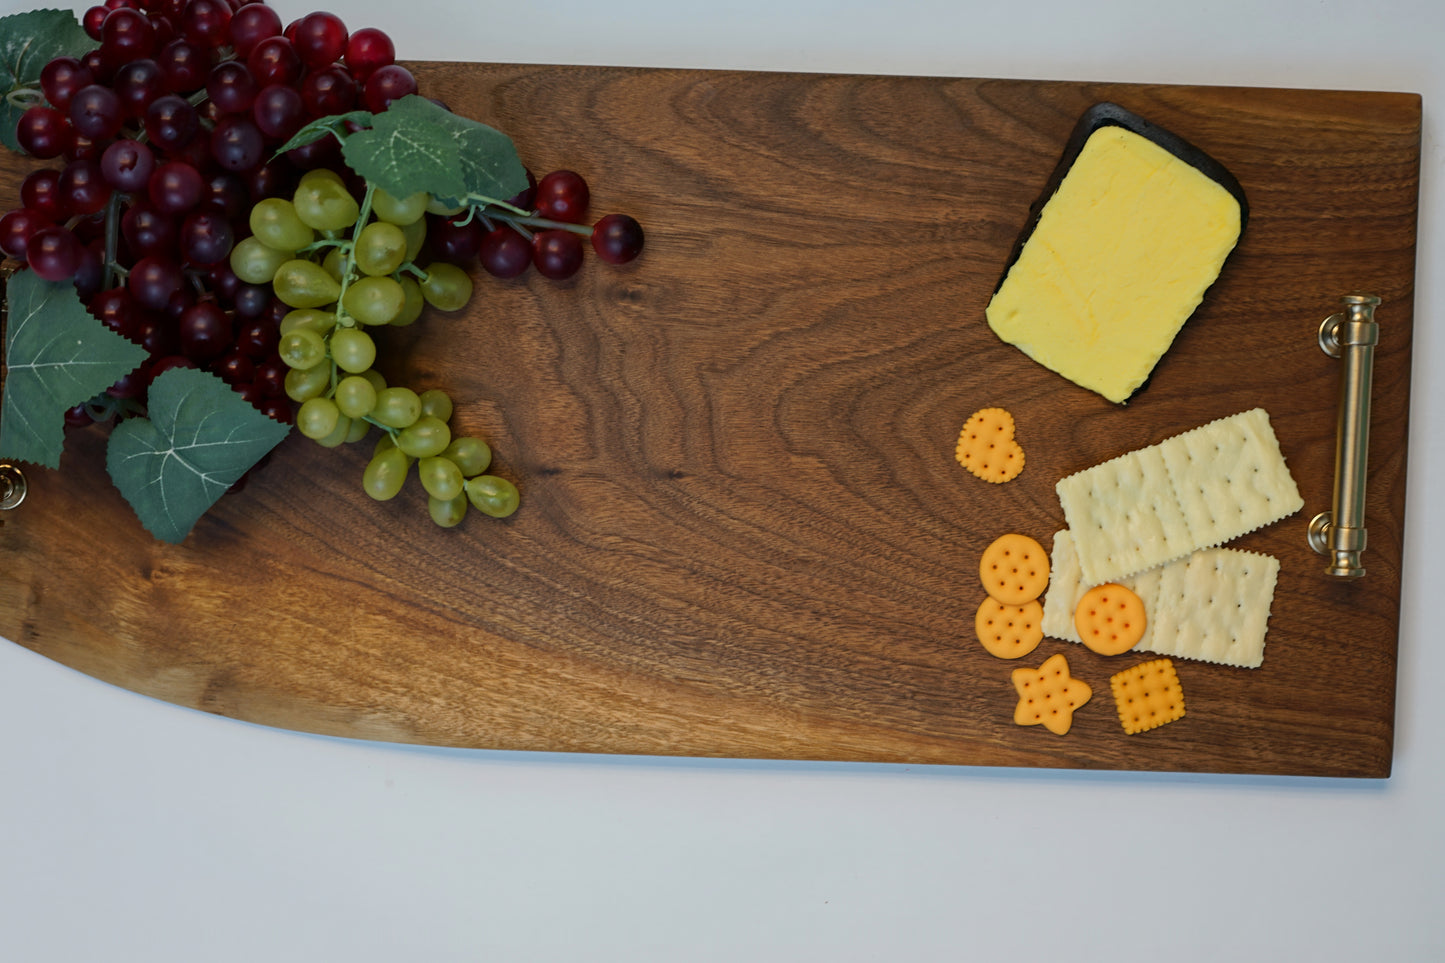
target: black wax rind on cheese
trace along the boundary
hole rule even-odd
[[[994,293],[998,291],[1037,226],[1043,210],[1069,172],[1088,139],[1098,129],[1109,126],[1122,127],[1152,142],[1221,186],[1238,202],[1240,210],[1240,233],[1242,237],[1248,218],[1248,204],[1243,188],[1235,177],[1217,160],[1185,139],[1115,103],[1101,102],[1091,107],[1082,115],[1071,133],[1061,157],[1039,197],[1030,208],[1027,222],[1017,239],[996,285]]]

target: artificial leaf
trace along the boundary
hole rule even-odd
[[[461,171],[468,196],[493,200],[507,200],[528,188],[527,173],[509,137],[494,128],[442,110],[445,116],[435,121],[444,125],[458,142],[461,156]],[[447,200],[459,201],[460,197],[443,197]]]
[[[344,141],[346,125],[352,124],[362,127],[370,127],[374,115],[367,111],[359,110],[341,114],[331,115],[313,120],[298,130],[296,134],[275,152],[278,156],[296,148],[305,146],[329,135],[335,135]]]
[[[87,312],[72,283],[43,281],[28,269],[15,272],[7,284],[8,312],[5,350],[6,376],[0,410],[0,456],[57,468],[64,443],[64,418],[66,410],[87,401],[139,366],[148,356],[144,348],[111,331]]]
[[[373,128],[348,135],[343,146],[343,156],[350,167],[373,184],[398,197],[421,192],[452,201],[508,198],[526,189],[528,183],[525,170],[510,139],[487,125],[459,116],[418,95],[410,95],[393,102],[387,110],[375,116]]]
[[[20,151],[15,134],[19,119],[25,108],[23,102],[17,103],[17,93],[29,90],[38,92],[41,71],[50,60],[62,56],[81,57],[98,45],[85,32],[71,10],[42,9],[0,17],[0,91],[4,92],[0,105],[0,140],[11,150]]]
[[[290,428],[264,415],[214,375],[195,369],[173,368],[158,376],[148,390],[149,418],[126,419],[113,430],[108,446],[107,467],[114,483],[134,509],[142,524],[156,537],[175,544],[183,540],[203,514],[249,469],[286,437]]]
[[[370,183],[397,197],[424,191],[436,196],[455,197],[465,194],[465,183],[461,174],[461,155],[457,142],[444,128],[420,121],[414,112],[402,106],[415,95],[396,102],[386,111],[375,116],[373,128],[348,135],[343,145],[343,156],[347,164]]]

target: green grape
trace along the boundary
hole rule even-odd
[[[400,492],[412,463],[403,452],[393,447],[378,451],[368,464],[363,474],[363,489],[372,498],[381,501],[390,499]]]
[[[451,400],[445,392],[439,389],[430,389],[419,394],[423,416],[432,416],[444,422],[448,422],[453,414],[453,405]]]
[[[307,437],[314,439],[324,439],[335,431],[341,416],[336,404],[330,399],[318,396],[309,399],[302,403],[296,414],[296,424],[299,431]]]
[[[291,259],[291,253],[280,251],[270,248],[254,237],[247,237],[236,243],[232,249],[229,259],[230,266],[239,279],[249,284],[270,284],[281,265]]]
[[[295,252],[315,241],[315,232],[298,217],[296,208],[291,202],[281,198],[272,197],[261,200],[252,207],[249,220],[252,235],[268,246],[276,250]]]
[[[352,443],[360,441],[370,432],[371,424],[361,417],[351,418],[351,430],[346,434],[345,443]]]
[[[312,329],[305,327],[297,327],[280,338],[277,350],[281,360],[291,369],[311,369],[325,362],[327,348],[322,336]]]
[[[334,448],[338,447],[347,441],[356,423],[353,419],[342,415],[337,418],[336,426],[329,434],[322,438],[316,439],[317,443],[326,448]],[[325,400],[318,398],[311,401],[318,401]],[[366,425],[363,420],[361,424]]]
[[[399,431],[395,440],[396,446],[414,458],[425,458],[441,454],[450,443],[450,430],[446,423],[433,416],[423,415],[410,425]]]
[[[428,507],[429,513],[434,523],[443,528],[456,527],[464,518],[469,505],[467,496],[464,492],[448,500],[442,500],[430,495],[428,499]]]
[[[426,236],[426,219],[422,218],[410,224],[401,226],[407,241],[405,260],[409,262],[415,261],[423,246]]]
[[[378,219],[394,225],[402,226],[414,223],[422,218],[431,199],[427,193],[421,192],[399,199],[379,187],[373,191],[372,208]]]
[[[407,247],[407,239],[400,227],[383,221],[376,221],[366,225],[355,240],[354,257],[356,265],[363,274],[374,276],[390,275],[399,269],[404,261]]]
[[[323,336],[329,332],[336,324],[336,318],[334,313],[313,308],[294,309],[285,315],[278,326],[278,333],[283,336],[299,328],[308,328]]]
[[[387,384],[383,375],[374,369],[366,370],[359,375],[369,381],[378,393],[386,388]]]
[[[468,479],[465,483],[466,494],[473,507],[492,517],[503,518],[515,513],[519,503],[519,494],[516,488],[510,481],[495,475],[481,475]]]
[[[437,198],[433,198],[426,204],[426,211],[427,213],[449,217],[455,216],[465,210],[465,206],[457,205],[451,201],[445,201]]]
[[[445,501],[453,499],[464,493],[464,478],[461,470],[454,462],[443,456],[422,457],[418,462],[418,475],[423,487],[431,497]]]
[[[331,247],[322,262],[322,266],[330,276],[339,283],[345,274],[346,266],[346,255],[341,247]]]
[[[359,328],[349,327],[340,327],[332,333],[330,341],[331,356],[339,368],[349,373],[354,374],[370,369],[375,360],[377,351],[375,344],[371,337]]]
[[[294,368],[288,371],[285,377],[285,390],[288,397],[295,402],[303,402],[322,395],[330,388],[331,374],[331,365],[327,361],[308,369]]]
[[[391,322],[391,326],[398,327],[410,325],[419,318],[425,306],[425,300],[418,282],[413,278],[407,275],[396,278],[404,293],[404,302],[401,312]]]
[[[339,176],[326,169],[316,169],[308,172],[301,178],[293,198],[295,212],[301,222],[319,231],[341,231],[354,225],[359,215],[359,205],[346,188]]]
[[[438,262],[427,267],[425,279],[421,281],[421,290],[427,302],[442,311],[455,311],[465,306],[471,297],[473,286],[471,279],[460,267],[442,262]]]
[[[337,385],[333,397],[343,415],[353,418],[360,419],[370,412],[376,403],[377,391],[371,382],[363,375],[351,375],[340,380]]]
[[[362,324],[376,326],[388,324],[399,315],[405,304],[405,294],[400,284],[390,277],[364,277],[349,285],[343,299],[342,306],[346,313]]]
[[[374,458],[383,452],[392,450],[401,451],[396,446],[394,436],[392,432],[387,431],[382,434],[373,448],[372,456]],[[402,453],[406,460],[408,467],[416,460]]]
[[[482,474],[491,465],[492,453],[487,443],[479,438],[463,436],[453,439],[442,455],[457,464],[466,478]]]
[[[340,284],[319,265],[313,262],[294,258],[282,264],[276,273],[273,284],[276,296],[284,303],[294,308],[318,308],[335,302],[340,295]]]
[[[418,395],[407,387],[388,387],[379,392],[376,404],[369,416],[378,423],[394,429],[403,429],[411,425],[421,417],[421,404]]]

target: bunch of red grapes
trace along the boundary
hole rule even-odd
[[[314,12],[284,26],[272,7],[246,0],[108,0],[86,11],[81,24],[99,46],[81,58],[58,57],[40,75],[45,104],[30,107],[19,120],[17,140],[28,154],[60,165],[34,171],[22,182],[21,206],[0,218],[0,249],[47,281],[72,281],[90,312],[110,329],[146,347],[150,360],[107,391],[108,398],[143,406],[146,387],[155,376],[173,366],[210,370],[271,418],[293,424],[295,415],[278,346],[282,321],[292,310],[268,284],[241,281],[229,262],[234,245],[252,234],[248,218],[255,205],[268,198],[290,197],[307,170],[333,169],[358,199],[366,187],[343,163],[335,136],[273,156],[310,120],[361,109],[376,113],[419,88],[412,73],[394,61],[393,42],[372,27],[351,32],[332,13]],[[485,209],[426,214],[427,260],[466,266],[478,263],[497,277],[516,277],[533,265],[545,278],[566,278],[580,268],[585,235],[602,260],[618,264],[634,258],[642,247],[642,229],[627,215],[608,215],[589,228],[582,224],[589,196],[586,182],[574,173],[557,170],[511,202],[532,214]],[[98,413],[94,404],[72,410],[67,423],[84,424]]]

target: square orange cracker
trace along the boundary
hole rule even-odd
[[[1138,664],[1111,677],[1110,682],[1121,722],[1127,734],[1143,732],[1177,720],[1185,715],[1184,693],[1170,659],[1158,659]]]
[[[1082,681],[1071,677],[1068,664],[1063,654],[1054,654],[1037,669],[1023,667],[1013,670],[1011,678],[1019,696],[1014,717],[1015,724],[1023,726],[1041,724],[1055,734],[1062,735],[1069,731],[1074,711],[1089,701],[1092,695],[1092,689]]]
[[[990,483],[1001,483],[1013,479],[1024,469],[1024,451],[1015,440],[1015,423],[1012,415],[1003,408],[986,408],[975,412],[967,421],[961,430],[956,443],[955,456],[960,465],[976,476]]]

